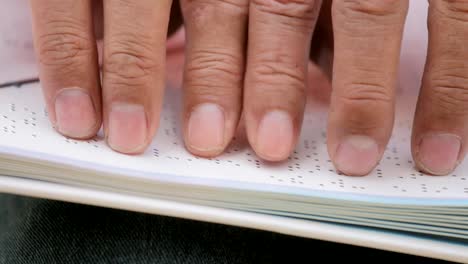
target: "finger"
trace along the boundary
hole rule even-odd
[[[244,102],[247,134],[250,143],[258,155],[264,159],[274,161],[286,159],[295,146],[302,121],[305,102],[305,95],[310,42],[314,26],[317,19],[321,1],[307,0],[291,1],[255,0],[250,3],[248,52]]]
[[[349,175],[366,175],[376,166],[382,155],[390,136],[392,130],[394,117],[394,98],[402,34],[408,6],[408,0],[393,0],[381,1],[334,1],[332,8],[333,27],[335,40],[334,49],[333,89],[329,116],[328,133],[328,147],[331,158],[339,171]]]
[[[103,99],[104,105],[104,119],[106,136],[109,146],[117,151],[125,153],[138,153],[143,151],[151,141],[158,126],[164,85],[165,51],[166,39],[171,2],[170,0],[155,1],[151,0],[128,1],[116,0],[104,0],[104,33]]]
[[[185,140],[188,150],[197,155],[206,156],[213,156],[221,153],[231,140],[234,135],[239,118],[241,109],[242,85],[244,69],[244,59],[248,5],[248,0],[232,0],[228,1],[212,0],[204,1],[182,1],[182,7],[186,25],[187,38],[185,71],[184,72],[184,114]]]
[[[100,85],[96,47],[93,32],[91,0],[76,1],[72,0],[31,0],[35,48],[38,57],[40,76],[50,118],[56,129],[66,136],[76,138],[88,138],[94,136],[101,125]]]
[[[429,28],[429,45],[428,54],[424,76],[413,127],[412,148],[414,158],[418,167],[426,173],[438,175],[444,175],[450,173],[465,156],[468,131],[468,53],[466,36],[468,36],[468,3],[464,1],[430,1],[428,22]]]

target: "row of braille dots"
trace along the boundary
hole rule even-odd
[[[233,137],[232,142],[229,147],[225,150],[226,155],[235,154],[242,154],[243,156],[244,157],[240,156],[239,158],[243,158],[247,163],[247,165],[252,165],[259,169],[262,167],[263,163],[264,162],[257,158],[255,153],[250,150],[250,149],[244,152],[241,149],[241,144],[247,144],[246,140],[243,142],[239,142],[239,140],[237,137]],[[242,166],[240,164],[233,161],[233,160],[221,158],[222,159],[214,159],[216,164],[221,164],[222,161],[226,162],[229,164],[233,164],[238,167]]]
[[[456,174],[452,174],[451,177],[453,178],[457,178],[461,181],[467,181],[467,178],[465,176],[461,177],[458,177],[460,176]]]
[[[212,161],[214,164],[219,165],[223,163],[226,164],[231,164],[238,167],[242,166],[238,163],[236,163],[232,160],[223,160],[216,158],[202,158],[194,156],[190,156],[186,158],[182,158],[178,156],[174,156],[166,155],[165,158],[171,160],[176,160],[178,161],[185,160],[189,162],[198,161],[196,160],[203,161]],[[153,157],[158,158],[160,158],[160,153],[159,149],[155,148],[153,150]]]
[[[190,155],[188,158],[179,158],[181,157],[167,155],[165,158],[173,160],[180,160],[185,159],[190,162],[196,160],[211,161],[216,164],[218,165],[224,163],[232,164],[236,166],[242,166],[238,163],[236,163],[232,160],[228,160],[221,158],[201,158],[193,156]],[[153,147],[152,152],[153,157],[158,158],[161,156],[160,150],[158,148],[154,148]],[[236,147],[231,147],[226,150],[226,154],[232,153],[233,152],[240,152],[240,149]],[[168,128],[164,129],[166,136],[170,136],[171,132]],[[173,141],[172,144],[175,145],[179,145],[178,141]],[[235,141],[236,139],[237,138],[232,139]],[[260,165],[257,160],[258,165]]]
[[[394,163],[393,165],[398,167],[402,166],[401,160],[399,156],[398,155],[398,148],[394,146],[392,147],[387,147],[386,152],[387,155],[385,156],[384,161],[385,161],[389,162],[394,161]],[[412,166],[413,162],[411,159],[409,159],[405,162],[408,164]],[[392,154],[394,155],[391,155]]]
[[[241,164],[233,161],[234,160],[219,158],[202,158],[194,156],[190,156],[186,158],[182,158],[177,156],[173,156],[167,155],[164,157],[171,160],[181,160],[185,159],[187,161],[191,162],[195,160],[209,161],[212,162],[217,165],[224,164],[231,164],[240,168]],[[152,148],[152,156],[156,158],[160,158],[161,156],[160,150],[156,148]],[[257,160],[256,163],[259,168],[260,165],[260,161]],[[177,142],[173,142],[173,144],[177,145],[178,143]],[[237,148],[236,151],[240,151]]]
[[[288,165],[288,170],[292,172],[298,170],[296,171],[300,171],[304,168],[302,168],[302,163],[304,162],[308,163],[311,161],[318,163],[313,170],[308,170],[308,173],[313,173],[317,171],[318,172],[322,170],[323,165],[319,165],[321,161],[318,157],[319,153],[315,152],[308,154],[305,155],[305,159],[301,159],[302,153],[301,155],[298,151],[294,151],[292,156],[287,159],[290,161],[290,165]],[[336,171],[333,167],[332,162],[329,158],[326,161],[328,165],[328,171],[332,173],[334,173],[338,175],[342,175],[341,173]],[[316,148],[314,145],[312,148],[314,151]],[[304,144],[307,146],[308,142]],[[327,170],[327,168],[324,169]],[[309,141],[304,141],[307,142]],[[311,141],[314,142],[316,141]]]
[[[398,176],[399,179],[405,179],[416,180],[421,178],[422,177],[432,177],[432,176],[425,174],[421,172],[417,172],[419,173],[412,173],[407,176]],[[453,178],[457,178],[461,181],[465,181],[468,179],[465,177],[460,177],[456,174],[453,174],[449,176]]]
[[[9,106],[10,106],[10,110],[11,112],[15,112],[17,111],[17,107],[15,103],[10,103]],[[23,111],[26,112],[33,114],[31,115],[36,115],[37,113],[33,111],[29,111],[31,110],[27,107],[23,107]]]
[[[279,183],[286,183],[303,185],[304,184],[303,180],[305,178],[301,175],[297,175],[290,177],[291,176],[285,177],[277,176],[273,175],[268,176],[273,180]]]
[[[342,189],[346,188],[345,187],[345,183],[343,179],[339,179],[335,180],[330,180],[329,183],[333,186],[337,186]],[[367,189],[363,186],[352,185],[351,188],[355,190],[364,190]],[[319,187],[324,188],[326,187],[326,184],[322,183],[321,183],[317,185],[319,185]]]
[[[279,183],[287,183],[304,185],[304,177],[301,175],[296,175],[292,177],[287,177],[275,175],[270,175],[270,179],[274,180]],[[336,186],[343,189],[345,188],[345,183],[343,179],[340,179],[336,180],[330,180],[328,184],[324,183],[317,184],[319,188],[325,188],[327,185]],[[363,186],[361,186],[354,185],[350,187],[354,190],[364,190],[367,189]]]
[[[255,156],[253,153],[249,152],[246,153],[247,158],[247,162],[248,162],[253,165],[255,165],[256,168],[259,169],[263,166],[260,165],[262,165],[262,161],[258,159],[254,158]],[[236,150],[237,149],[233,150],[236,151]]]
[[[64,137],[64,141],[69,144],[77,145],[80,144],[85,143],[93,147],[94,148],[99,148],[99,144],[98,146],[99,141],[97,139],[93,139],[85,141],[72,140],[74,139]]]
[[[183,158],[176,156],[172,156],[169,155],[165,156],[165,158],[170,160],[174,160],[178,161],[185,160],[188,162],[201,161],[212,161],[213,163],[217,165],[226,164],[230,164],[234,166],[238,167],[242,166],[238,163],[237,163],[232,160],[223,160],[215,158],[202,158],[194,156],[193,157]],[[161,157],[160,156],[159,151],[155,149],[154,151],[153,149],[153,156],[157,158]]]
[[[420,184],[420,191],[424,193],[428,193],[429,191],[429,186],[428,188],[427,184]],[[439,193],[449,190],[447,189],[449,188],[444,186],[439,189],[435,189],[434,188],[433,193]],[[394,184],[393,189],[398,190],[402,192],[407,192],[407,189],[403,187],[395,185]]]
[[[99,148],[98,142],[99,143],[100,141],[96,138],[92,138],[94,139],[87,140],[86,143],[94,147],[95,148]]]

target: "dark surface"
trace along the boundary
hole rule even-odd
[[[187,263],[333,263],[344,259],[348,262],[399,263],[443,263],[440,261],[393,253],[288,236],[267,232],[165,217],[44,200],[0,194],[0,264],[33,263]]]

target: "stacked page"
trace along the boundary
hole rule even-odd
[[[191,204],[203,205],[273,215],[410,232],[462,240],[468,239],[468,168],[464,163],[451,175],[443,177],[426,176],[414,169],[409,147],[412,112],[415,98],[410,96],[399,103],[394,133],[383,159],[375,170],[368,177],[347,177],[336,172],[327,154],[325,129],[326,115],[320,108],[311,108],[306,116],[298,146],[287,162],[276,164],[267,163],[257,158],[240,134],[223,156],[212,159],[204,159],[192,156],[184,149],[179,124],[179,91],[172,90],[167,93],[159,131],[149,149],[143,155],[129,156],[114,152],[107,147],[101,134],[92,140],[78,141],[63,137],[54,131],[48,120],[38,83],[0,89],[0,171],[0,175],[14,176],[121,193],[135,193],[139,195]]]

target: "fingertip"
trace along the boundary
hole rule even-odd
[[[340,172],[349,176],[364,176],[370,173],[376,166],[380,158],[378,145],[376,141],[369,136],[359,135],[353,135],[347,137],[339,144],[333,157],[333,159],[336,169]]]
[[[444,133],[430,133],[422,136],[415,149],[415,156],[416,166],[422,171],[431,175],[440,176],[449,174],[456,168],[460,161],[461,139],[460,137],[452,134]]]
[[[70,138],[85,139],[95,136],[100,126],[100,119],[97,114],[92,98],[86,90],[76,87],[71,88],[61,89],[57,94],[55,98],[55,115],[54,126],[58,132]]]
[[[293,120],[290,114],[282,110],[274,110],[265,114],[264,116],[258,125],[255,137],[255,142],[252,144],[256,153],[263,159],[274,162],[282,161],[288,158],[294,147],[295,143],[295,137]]]
[[[189,151],[195,155],[205,157],[211,157],[216,156],[222,153],[226,145],[225,140],[226,123],[224,111],[221,106],[213,103],[201,103],[193,108],[189,114],[189,115],[185,140],[186,146]]]
[[[125,103],[113,103],[109,114],[108,127],[106,135],[108,145],[115,151],[126,154],[139,154],[145,151],[148,144],[148,131],[147,119],[144,107],[140,105]]]

